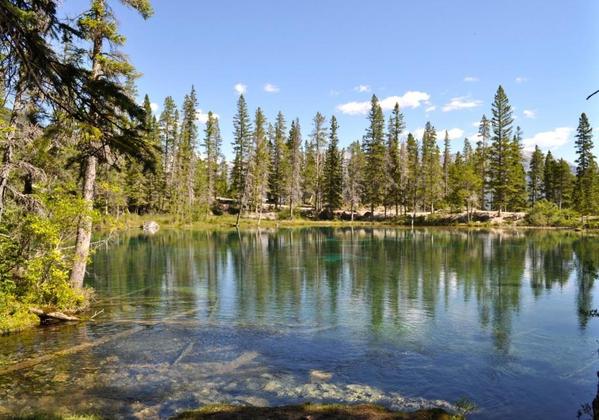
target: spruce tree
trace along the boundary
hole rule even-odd
[[[248,185],[248,172],[249,160],[252,153],[251,149],[252,143],[252,131],[251,124],[246,102],[243,94],[240,94],[237,104],[237,111],[233,120],[234,131],[233,136],[233,149],[234,157],[231,178],[231,191],[233,195],[237,197],[238,206],[239,206],[237,221],[238,226],[240,216],[245,206],[248,193],[247,189]]]
[[[552,151],[548,151],[544,162],[543,173],[543,190],[544,198],[549,201],[555,202],[555,186],[554,184],[555,166],[556,163],[551,152]]]
[[[405,128],[405,124],[403,115],[400,111],[399,104],[396,103],[389,118],[387,147],[385,168],[387,173],[388,185],[386,191],[386,203],[395,207],[395,214],[398,215],[399,210],[399,206],[402,200],[402,187],[404,183],[402,178],[403,172],[400,145],[400,136]]]
[[[209,111],[204,132],[205,133],[204,140],[202,145],[204,149],[207,187],[207,194],[210,205],[217,199],[217,183],[220,159],[222,158],[221,146],[222,142],[218,118],[214,115],[213,111]]]
[[[302,181],[301,172],[302,174],[302,154],[301,150],[302,140],[300,124],[298,118],[292,122],[287,143],[287,165],[286,163],[287,174],[285,177],[287,184],[286,192],[287,194],[290,213],[290,217],[294,218],[294,207],[300,205],[302,193],[301,189]]]
[[[337,133],[338,127],[336,117],[332,115],[329,134],[329,142],[324,165],[324,193],[327,209],[332,212],[341,207],[342,202],[343,184],[343,172],[342,157],[338,147],[338,137]]]
[[[420,187],[419,189],[420,170],[419,149],[418,143],[412,133],[409,133],[406,141],[407,163],[407,181],[406,196],[408,204],[412,210],[413,215],[416,213],[418,205]]]
[[[314,205],[317,212],[322,208],[323,202],[324,163],[327,144],[326,118],[318,111],[313,120],[313,130],[310,137],[311,143],[311,148],[314,154],[314,178],[313,183]]]
[[[574,176],[568,162],[562,158],[552,165],[554,169],[553,170],[552,180],[553,184],[553,199],[560,209],[571,207],[574,184]]]
[[[489,189],[489,143],[491,136],[491,123],[483,113],[479,126],[478,133],[478,139],[476,146],[475,156],[476,162],[476,171],[481,181],[481,190],[479,195],[480,206],[483,210],[487,208],[487,197]]]
[[[525,209],[528,197],[527,198],[526,183],[526,174],[523,163],[522,146],[522,133],[520,127],[517,127],[516,133],[510,143],[508,159],[508,208],[512,211],[521,211]]]
[[[598,207],[597,202],[599,198],[597,195],[597,166],[593,152],[592,128],[585,113],[581,113],[577,130],[575,146],[577,155],[576,164],[576,181],[574,193],[574,201],[576,210],[584,216],[594,213]]]
[[[283,113],[279,112],[275,122],[273,135],[270,138],[271,163],[271,167],[269,179],[269,187],[270,201],[275,204],[275,209],[278,209],[285,194],[286,177],[287,173],[286,168],[287,144],[286,133],[286,123]]]
[[[513,151],[511,139],[512,127],[513,120],[511,107],[508,99],[502,86],[499,86],[492,105],[492,114],[491,125],[493,133],[492,138],[492,142],[489,153],[489,183],[493,198],[493,206],[501,215],[501,211],[506,209],[509,204],[510,194],[510,164],[512,163],[510,157]]]
[[[370,207],[370,213],[373,218],[376,206],[383,203],[387,181],[385,175],[385,157],[386,153],[385,146],[385,122],[382,109],[376,96],[374,94],[371,99],[371,108],[368,117],[369,125],[363,138],[363,142],[362,147],[364,152],[366,165],[364,178],[365,182],[364,187],[364,193],[365,201]]]
[[[428,209],[433,214],[436,205],[442,196],[443,190],[443,179],[440,156],[440,151],[437,142],[437,136],[436,131],[430,122],[426,122],[425,128],[422,140],[421,159],[421,172],[420,183],[424,208]]]
[[[449,136],[447,130],[445,132],[444,143],[443,162],[442,166],[443,172],[443,199],[447,200],[449,193],[449,171],[451,164],[451,156],[450,141]]]
[[[529,201],[533,206],[542,196],[544,188],[543,178],[544,180],[544,164],[545,156],[539,147],[535,145],[535,149],[531,157],[529,168],[528,179]]]
[[[266,127],[266,119],[260,107],[255,112],[254,126],[252,154],[250,162],[250,177],[252,185],[251,191],[252,191],[251,197],[252,203],[259,214],[259,221],[261,220],[262,210],[262,205],[267,196],[268,182],[270,162],[269,148]]]
[[[194,201],[195,197],[196,157],[197,138],[198,132],[196,121],[197,103],[197,99],[194,86],[192,86],[191,92],[185,96],[182,111],[183,115],[181,123],[179,140],[174,162],[174,185],[173,183],[175,213],[178,220],[191,220]]]
[[[363,151],[359,141],[351,143],[346,152],[347,160],[344,166],[344,183],[343,181],[345,201],[349,205],[351,217],[352,223],[354,219],[354,214],[361,202],[361,198],[363,195],[362,189],[364,186],[364,180],[366,163]]]

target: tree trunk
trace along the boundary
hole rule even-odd
[[[82,197],[84,201],[87,212],[79,217],[73,266],[70,275],[70,282],[72,287],[80,290],[83,286],[83,282],[85,274],[91,239],[92,221],[90,213],[93,208],[94,188],[96,176],[97,158],[93,155],[86,158],[83,185]]]

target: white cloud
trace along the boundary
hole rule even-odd
[[[532,137],[524,139],[523,143],[525,150],[533,150],[536,144],[542,149],[549,150],[555,149],[568,143],[574,131],[574,129],[570,127],[559,127],[551,131],[541,132],[536,134]]]
[[[431,112],[436,110],[436,106],[434,105],[432,105],[430,106],[425,109],[425,112]]]
[[[364,92],[370,92],[371,90],[370,86],[368,85],[362,85],[362,84],[355,87],[354,88],[355,91],[363,93]]]
[[[273,84],[269,83],[268,83],[264,85],[264,91],[270,93],[277,93],[280,91],[279,87]]]
[[[525,109],[524,111],[523,109],[523,116],[526,118],[534,119],[536,116],[536,111],[534,110],[529,110]]]
[[[478,82],[479,80],[479,78],[477,77],[471,76],[467,76],[463,78],[464,82]]]
[[[330,95],[333,96],[338,96],[342,93],[341,92],[337,90],[331,89],[329,92]]]
[[[443,106],[443,112],[448,112],[456,110],[468,109],[477,107],[481,105],[482,101],[469,98],[470,97],[455,97],[450,100],[450,102]]]
[[[523,83],[527,81],[528,79],[526,77],[522,76],[518,76],[515,78],[515,82],[518,83]]]
[[[202,124],[206,124],[206,123],[208,119],[208,112],[204,113],[201,109],[198,109],[196,112],[196,120],[200,122]],[[218,119],[219,119],[219,115],[215,113],[213,113],[213,116]]]
[[[447,131],[449,139],[452,140],[458,139],[463,137],[465,131],[459,128],[453,128],[449,129],[437,130],[437,138],[443,140],[445,136],[445,131]]]
[[[471,123],[472,127],[479,128],[480,126],[480,121],[475,121]]]
[[[238,83],[234,86],[234,90],[240,95],[245,94],[247,90],[247,85],[246,85],[242,83]]]
[[[150,107],[153,113],[156,113],[159,108],[159,105],[156,103],[152,102],[150,105]]]
[[[391,110],[397,102],[401,108],[418,108],[423,104],[427,104],[430,98],[428,93],[416,91],[409,91],[401,96],[390,96],[380,100],[380,105],[383,110]],[[353,115],[367,114],[370,108],[370,101],[364,101],[362,102],[354,101],[338,105],[337,109],[344,114]]]
[[[423,128],[418,128],[412,131],[411,130],[412,135],[416,138],[414,139],[420,140],[422,137],[424,133],[425,129]]]

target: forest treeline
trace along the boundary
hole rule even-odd
[[[218,198],[231,198],[237,202],[235,211],[260,213],[267,207],[279,210],[284,206],[286,217],[292,217],[299,207],[312,209],[312,216],[330,218],[335,210],[344,209],[352,214],[363,207],[374,215],[376,211],[398,216],[418,212],[434,212],[438,209],[471,214],[475,209],[506,211],[525,211],[543,200],[559,210],[571,209],[582,215],[591,215],[598,211],[599,173],[593,152],[592,129],[586,114],[581,114],[576,137],[577,166],[574,171],[568,162],[536,147],[530,159],[524,157],[521,128],[513,126],[512,110],[503,88],[499,86],[492,104],[492,117],[482,116],[475,144],[466,138],[459,150],[453,150],[447,131],[438,134],[431,122],[427,122],[421,139],[405,131],[404,117],[397,103],[386,120],[377,96],[372,96],[367,128],[361,141],[355,141],[341,149],[338,135],[338,123],[334,114],[328,119],[319,112],[314,116],[307,135],[303,136],[300,121],[294,118],[289,125],[281,111],[269,123],[260,107],[251,115],[243,95],[239,97],[234,122],[232,163],[227,161],[221,151],[222,141],[218,118],[210,111],[203,135],[199,134],[196,122],[197,99],[194,88],[185,97],[180,114],[171,96],[166,98],[160,117],[151,119],[150,132],[161,151],[157,171],[146,177],[139,166],[129,168],[117,189],[122,194],[102,197],[101,202],[106,212],[171,213],[181,221],[221,212]],[[150,112],[150,100],[146,94],[144,106]]]
[[[367,127],[362,139],[341,148],[336,117],[317,113],[306,131],[297,119],[288,120],[281,111],[269,121],[260,107],[250,114],[244,96],[239,96],[234,121],[232,160],[224,159],[218,117],[210,112],[202,132],[197,121],[197,96],[193,87],[179,107],[171,96],[165,99],[160,115],[153,115],[148,95],[139,106],[135,84],[139,74],[119,49],[124,43],[112,5],[119,2],[149,19],[153,12],[149,0],[90,0],[88,8],[71,21],[59,17],[55,0],[0,0],[0,251],[0,330],[5,331],[34,321],[27,308],[34,306],[77,310],[87,302],[83,281],[90,251],[94,221],[128,213],[168,214],[181,224],[223,212],[222,198],[229,198],[230,211],[239,215],[273,209],[282,217],[295,217],[301,209],[310,208],[314,217],[333,217],[337,211],[401,214],[445,210],[473,212],[475,208],[511,211],[541,206],[586,217],[598,212],[599,176],[592,143],[592,129],[586,115],[581,114],[576,139],[577,160],[575,173],[567,162],[536,149],[528,166],[523,156],[521,129],[514,127],[512,110],[502,86],[497,89],[489,119],[483,115],[475,145],[466,139],[461,150],[453,150],[447,133],[438,133],[429,121],[421,138],[405,132],[405,119],[398,104],[386,118],[377,97],[372,97]]]

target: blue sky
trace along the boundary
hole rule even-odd
[[[417,132],[429,119],[438,130],[451,129],[453,150],[461,149],[464,135],[472,139],[477,129],[472,125],[484,114],[490,115],[490,105],[498,85],[503,85],[515,110],[516,122],[524,130],[525,146],[537,144],[559,156],[574,160],[573,137],[580,112],[586,112],[592,123],[599,127],[599,96],[586,102],[585,97],[599,87],[599,2],[592,0],[506,0],[499,2],[453,0],[411,1],[304,0],[300,1],[265,0],[245,1],[153,0],[155,15],[146,21],[112,1],[127,42],[124,49],[143,76],[138,83],[140,94],[148,93],[159,111],[165,96],[170,95],[180,104],[185,93],[195,84],[202,112],[211,110],[219,115],[226,153],[230,154],[232,119],[239,90],[244,90],[251,112],[260,105],[272,121],[280,109],[289,120],[299,116],[304,137],[311,131],[311,120],[316,112],[338,116],[342,146],[362,137],[366,123],[364,102],[374,93],[389,107],[399,99],[410,131]],[[83,0],[65,0],[63,11],[72,17],[89,3]]]

